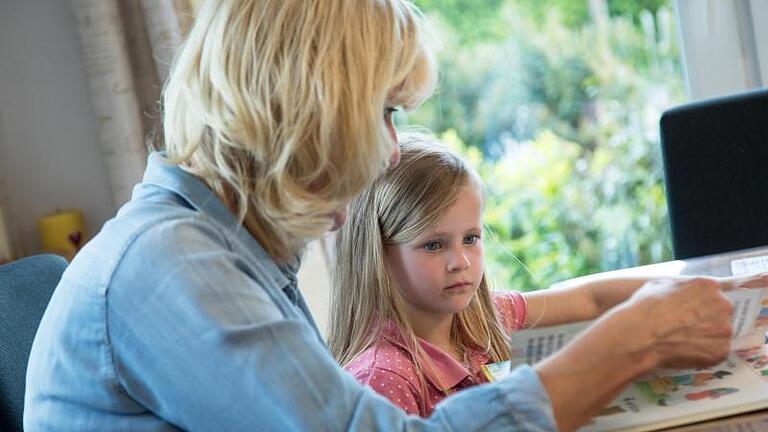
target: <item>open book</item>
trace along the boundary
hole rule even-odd
[[[733,350],[729,357],[719,365],[709,368],[679,370],[663,369],[655,370],[634,382],[585,427],[581,431],[612,431],[617,430],[638,432],[681,425],[751,411],[768,407],[768,347],[765,333],[768,328],[768,288],[762,289],[742,289],[728,292],[727,296],[734,304],[733,326],[734,332]],[[578,323],[516,332],[511,338],[512,360],[483,366],[486,376],[492,381],[503,377],[513,368],[523,363],[533,364],[561,348],[589,326],[591,322]]]

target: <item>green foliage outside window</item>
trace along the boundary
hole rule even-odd
[[[491,278],[499,288],[530,290],[542,288],[564,279],[594,272],[672,259],[658,138],[658,120],[662,111],[684,100],[674,21],[669,0],[624,1],[620,0],[416,0],[431,22],[438,46],[441,80],[437,96],[403,121],[428,127],[472,160],[486,183],[486,259]]]

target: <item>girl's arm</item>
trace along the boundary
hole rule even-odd
[[[582,281],[578,279],[566,281],[555,285],[548,289],[524,294],[528,307],[525,325],[540,327],[594,319],[616,305],[625,301],[636,291],[645,284],[651,281],[683,281],[692,279],[692,276],[674,276],[664,277],[656,276],[654,277],[616,277],[593,279]],[[737,287],[768,287],[768,272],[749,276],[717,278],[706,278],[718,281],[725,290]]]
[[[524,294],[528,307],[525,326],[538,327],[547,326],[594,319],[612,307],[626,300],[638,289],[652,279],[661,278],[637,277],[612,278],[579,282],[566,281],[547,289]]]

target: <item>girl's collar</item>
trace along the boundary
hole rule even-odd
[[[470,366],[469,370],[446,352],[423,339],[415,337],[421,349],[432,363],[435,368],[421,367],[425,377],[434,387],[441,389],[445,386],[449,390],[453,388],[468,377],[472,376],[473,371],[489,361],[489,355],[474,347],[467,347],[465,354]],[[416,358],[415,354],[409,347],[401,329],[397,324],[390,320],[382,326],[382,335],[386,340],[407,352],[412,358]]]

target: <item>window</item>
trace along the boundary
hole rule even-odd
[[[425,125],[472,160],[486,183],[486,257],[489,273],[498,288],[529,290],[544,288],[557,281],[588,273],[672,259],[658,135],[658,120],[663,110],[686,101],[674,11],[669,0],[417,0],[436,33],[441,71],[441,85],[434,98],[401,123]]]

